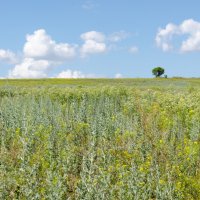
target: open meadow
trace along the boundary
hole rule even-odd
[[[167,200],[200,200],[200,79],[173,79],[155,78],[153,79],[65,79],[9,80],[4,79],[0,80],[0,200],[17,199],[24,200],[28,199],[55,200],[67,199],[106,200],[150,200],[158,199]]]

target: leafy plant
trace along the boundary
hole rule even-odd
[[[135,84],[130,85],[130,80],[125,81],[123,86],[99,86],[75,87],[52,85],[40,87],[30,86],[29,90],[25,87],[19,85],[17,89],[10,86],[0,88],[0,195],[0,199],[182,199],[200,199],[200,172],[199,168],[200,154],[200,111],[199,107],[200,101],[200,91],[196,82],[188,84],[195,88],[188,91],[187,80],[176,80],[176,85],[168,87],[163,83],[171,80],[158,80],[154,79],[140,85],[144,80],[132,80]]]

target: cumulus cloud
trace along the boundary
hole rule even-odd
[[[65,70],[59,73],[56,77],[57,78],[96,78],[98,77],[94,74],[85,74],[80,71],[76,70],[72,70],[69,69]]]
[[[139,47],[133,46],[129,49],[129,51],[131,54],[135,54],[138,53],[139,49],[137,48]]]
[[[104,53],[107,49],[107,47],[105,41],[105,35],[102,33],[94,31],[89,31],[91,32],[87,32],[81,35],[81,39],[84,40],[84,43],[80,49],[81,55],[83,57],[88,56],[86,55],[91,54]]]
[[[62,72],[58,74],[56,78],[86,78],[87,76],[82,73],[83,72],[77,71],[75,69],[75,71],[68,69],[69,70],[62,71]]]
[[[36,30],[33,34],[29,35],[26,36],[26,42],[23,50],[25,58],[26,57],[38,59],[49,59],[58,61],[71,58],[75,56],[76,54],[76,47],[75,45],[71,45],[67,43],[57,43],[53,40],[51,38],[46,32],[44,29],[38,29],[40,30]]]
[[[14,63],[18,62],[16,61],[18,60],[16,54],[9,50],[0,49],[0,61],[1,61],[13,64]]]
[[[86,41],[89,40],[93,40],[97,42],[104,42],[105,40],[105,35],[103,33],[95,31],[91,31],[81,34],[81,38]]]
[[[106,44],[102,43],[99,43],[93,40],[88,40],[87,42],[86,40],[81,49],[81,55],[83,56],[87,56],[85,55],[91,54],[104,53],[106,50]]]
[[[187,40],[183,41],[181,47],[181,51],[185,52],[190,51],[199,51],[200,49],[200,22],[195,21],[191,19],[185,21],[181,24],[180,29],[183,34],[188,34],[189,36]]]
[[[63,43],[59,43],[52,39],[50,35],[47,34],[46,30],[42,29],[39,29],[26,36],[26,41],[23,47],[23,51],[21,54],[21,58],[16,55],[16,54],[9,50],[0,49],[0,60],[9,63],[14,64],[13,69],[10,70],[8,76],[10,78],[44,78],[49,76],[51,69],[62,64],[63,66],[70,59],[77,56],[81,57],[85,57],[89,55],[96,54],[101,54],[109,50],[109,45],[112,45],[113,42],[117,42],[127,37],[127,33],[124,31],[116,32],[110,35],[106,35],[103,33],[95,31],[91,31],[81,34],[80,37],[83,41],[82,45]],[[86,75],[79,71],[73,71],[69,69],[59,73],[57,76],[59,78],[94,78],[94,75]]]
[[[49,61],[45,60],[35,60],[32,58],[25,58],[21,63],[16,65],[12,70],[10,70],[9,74],[9,78],[43,78],[47,77],[47,72],[49,69],[51,65],[51,64]]]
[[[173,49],[173,47],[170,43],[172,39],[172,36],[177,33],[178,33],[178,27],[175,25],[170,23],[166,25],[165,29],[159,29],[159,30],[156,36],[156,42],[158,47],[162,48],[163,51],[168,51],[172,49]]]
[[[38,29],[40,30],[36,30],[33,34],[29,35],[26,36],[26,42],[24,45],[23,52],[23,56],[24,58],[20,61],[22,62],[17,63],[12,70],[10,70],[9,74],[9,78],[43,78],[48,77],[49,72],[54,66],[59,65],[65,62],[76,55],[76,50],[77,46],[75,45],[71,45],[67,43],[58,43],[53,40],[46,32],[44,29]],[[10,57],[12,56],[11,52],[10,54],[9,53]]]
[[[199,51],[200,51],[200,22],[195,21],[192,19],[188,19],[184,21],[179,25],[176,25],[171,23],[167,24],[165,28],[163,29],[159,29],[159,30],[156,36],[156,42],[157,46],[161,48],[164,51],[169,51],[173,49],[174,47],[173,43],[173,39],[175,35],[183,36],[186,35],[188,36],[186,40],[182,40],[179,50],[182,52]]]

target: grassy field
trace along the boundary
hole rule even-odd
[[[200,79],[181,79],[79,79],[75,80],[69,79],[17,80],[0,80],[0,199],[49,199],[56,200],[63,199],[116,200],[148,199],[183,200],[200,200]]]
[[[191,87],[189,86],[195,87],[199,87],[200,85],[200,79],[194,78],[193,79],[175,78],[165,79],[161,78],[153,79],[145,79],[141,78],[135,79],[130,79],[126,78],[128,79],[18,79],[20,80],[14,79],[0,79],[0,86],[29,87],[36,87],[43,86],[47,87],[51,86],[64,87],[71,87],[78,86],[82,87],[101,86],[112,86],[137,87],[141,88],[142,87],[146,88],[153,87],[159,87],[157,88],[163,87],[167,88],[169,87],[182,88]]]

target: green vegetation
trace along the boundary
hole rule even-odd
[[[164,68],[160,67],[157,67],[152,70],[152,74],[156,77],[161,77],[164,73],[165,72]]]
[[[170,199],[193,200],[200,199],[200,83],[200,79],[122,79],[118,80],[104,79],[67,80],[51,79],[42,80],[0,80],[0,89],[0,199],[108,199]]]

